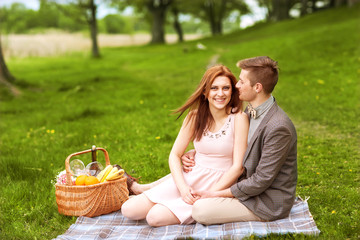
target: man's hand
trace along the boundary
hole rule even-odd
[[[217,196],[216,192],[212,191],[192,191],[192,195],[195,196],[200,199],[208,198],[212,198],[217,197]]]
[[[192,171],[192,167],[195,166],[195,160],[194,162],[195,152],[196,154],[195,150],[191,150],[187,152],[181,157],[182,165],[183,163],[183,168],[184,172],[188,172]]]
[[[191,191],[192,195],[198,199],[210,198],[223,197],[227,197],[232,198],[234,197],[231,192],[230,188],[228,188],[223,190],[217,191]]]

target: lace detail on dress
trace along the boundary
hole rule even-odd
[[[214,133],[213,133],[208,130],[204,131],[203,136],[206,137],[213,139],[216,139],[221,137],[222,136],[227,134],[227,129],[229,128],[231,121],[231,117],[229,116],[228,120],[226,122],[223,126],[218,132]]]

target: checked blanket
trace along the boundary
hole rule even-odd
[[[57,236],[56,240],[73,240],[77,239],[88,240],[97,240],[102,239],[111,240],[130,239],[128,240],[145,239],[163,239],[163,240],[192,238],[195,239],[241,239],[249,235],[265,236],[272,233],[277,234],[289,234],[287,233],[314,235],[318,235],[320,232],[313,219],[308,207],[307,201],[297,198],[288,218],[278,220],[270,222],[236,222],[217,225],[206,226],[198,223],[189,225],[173,225],[154,228],[149,226],[145,220],[141,221],[132,221],[122,216],[120,211],[109,214],[91,218],[85,217],[78,217],[77,221],[67,230],[65,234]]]

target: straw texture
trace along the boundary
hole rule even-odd
[[[59,213],[62,214],[72,216],[82,216],[93,217],[119,210],[124,202],[128,199],[129,194],[126,182],[126,176],[117,180],[86,186],[78,186],[74,185],[72,186],[57,184],[55,194]]]
[[[127,187],[126,176],[119,179],[91,185],[84,186],[72,185],[72,181],[67,181],[67,185],[59,184],[54,185],[56,189],[55,194],[59,213],[70,216],[81,216],[92,217],[113,212],[119,210],[124,202],[129,198],[129,192]],[[68,179],[70,179],[70,172],[69,161],[72,156],[74,156],[90,152],[92,150],[87,150],[69,155],[65,161],[65,165],[67,173]],[[96,149],[103,151],[105,155],[106,165],[110,165],[108,154],[106,150],[101,148]]]

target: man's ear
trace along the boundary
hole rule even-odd
[[[255,86],[255,90],[258,94],[259,93],[263,90],[263,85],[260,83],[256,83]]]

